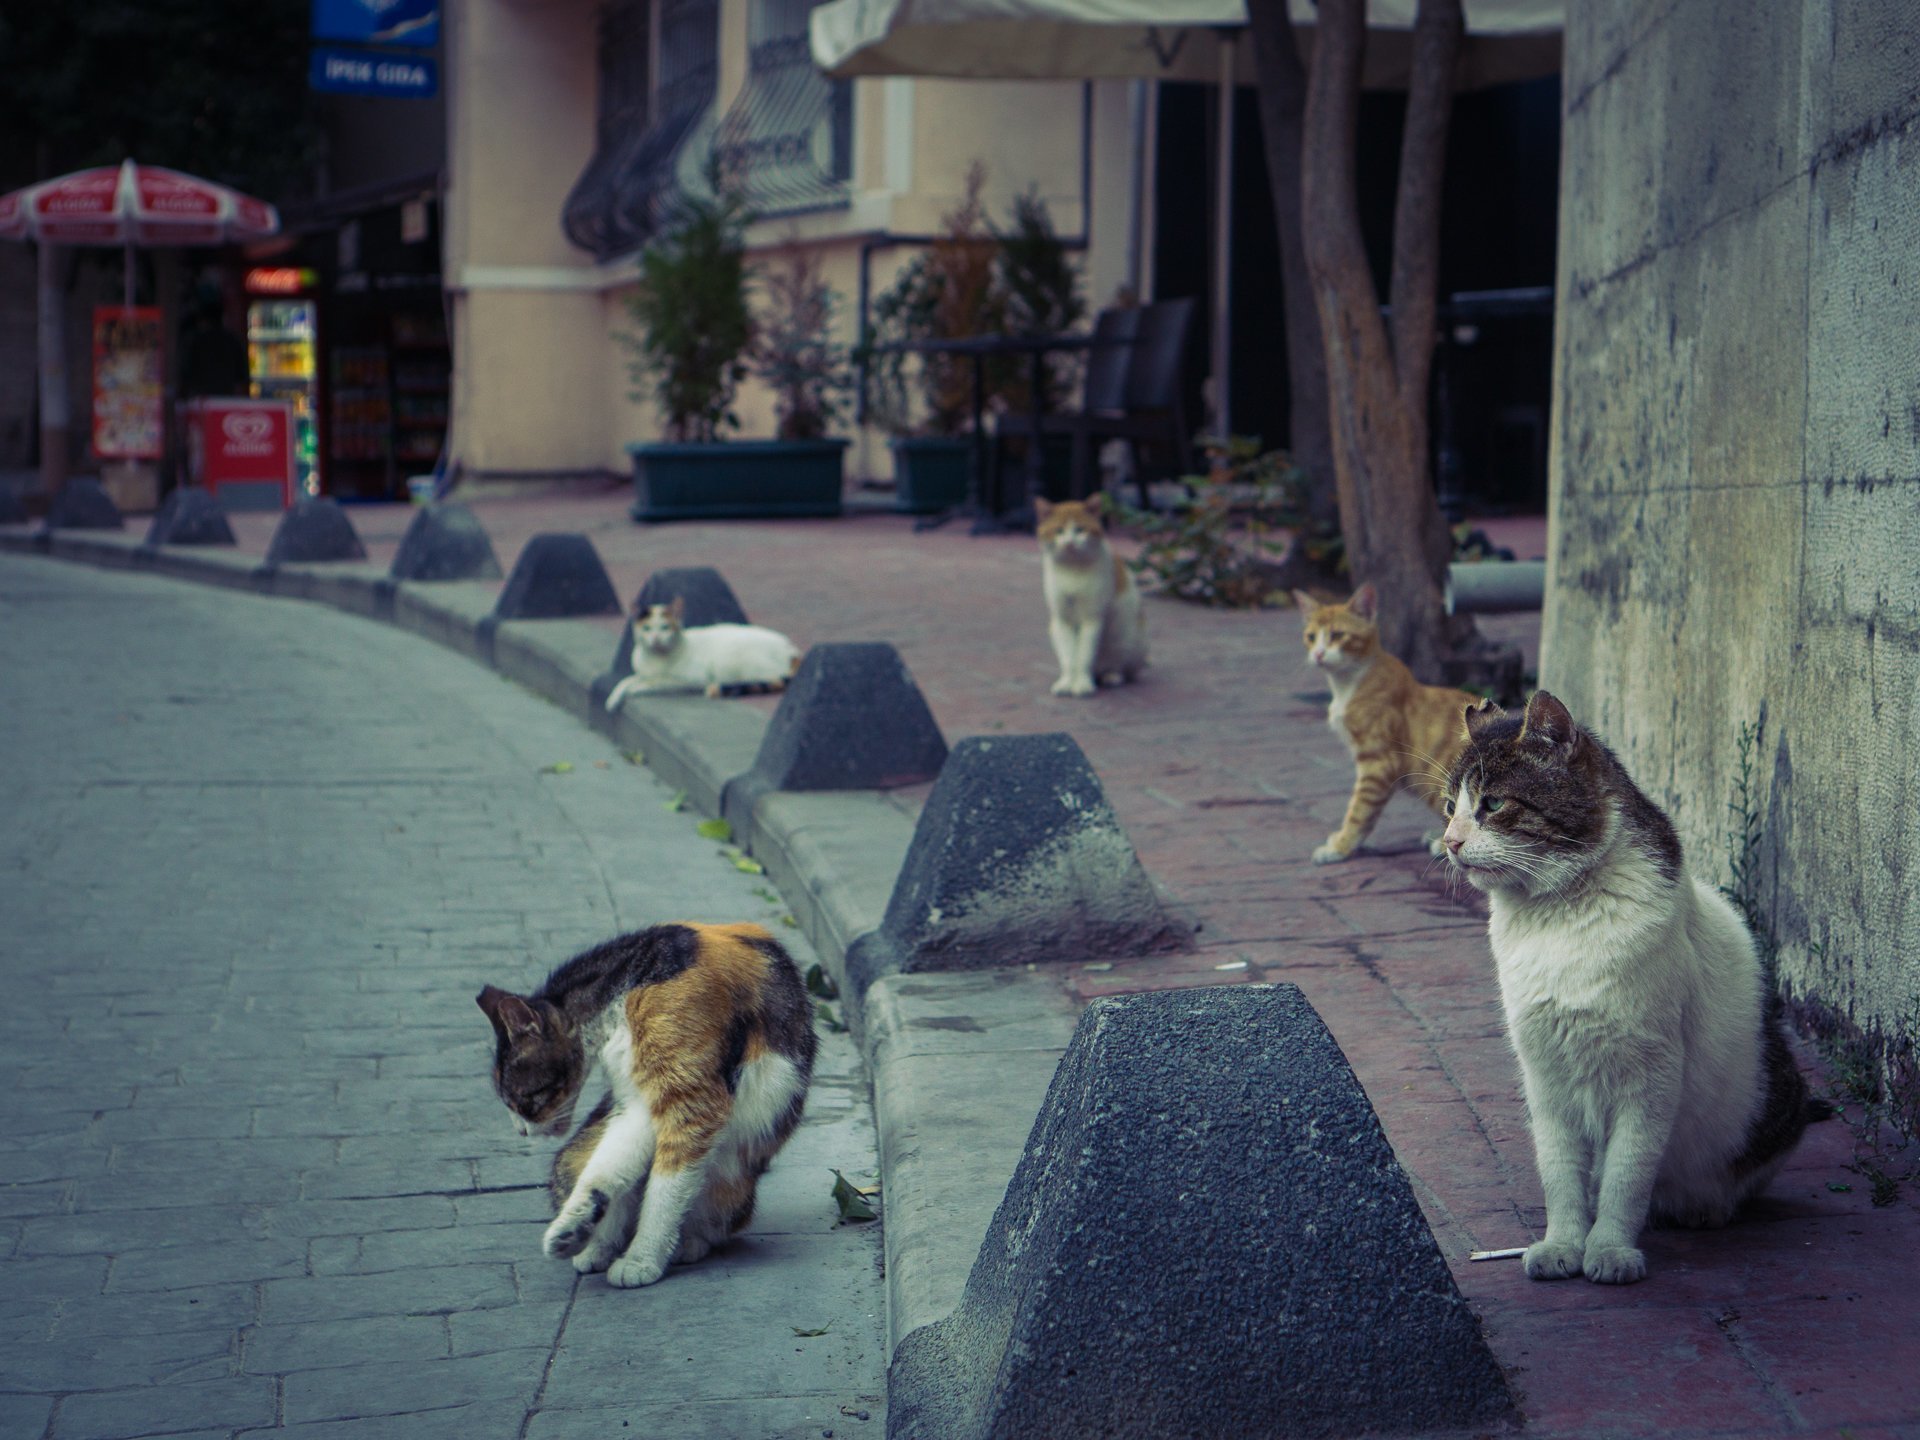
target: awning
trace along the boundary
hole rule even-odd
[[[1246,26],[1245,0],[834,0],[814,11],[811,23],[812,53],[821,70],[835,77],[902,75],[960,78],[1033,79],[1149,78],[1217,82],[1221,76],[1217,30]],[[1462,48],[1462,89],[1553,73],[1559,69],[1564,0],[1463,0],[1469,42]],[[1417,0],[1369,0],[1365,85],[1378,89],[1405,88]],[[1312,0],[1289,0],[1291,16],[1309,50],[1316,11]],[[1241,83],[1253,83],[1251,46],[1241,46],[1237,73]]]

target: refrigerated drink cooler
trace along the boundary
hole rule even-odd
[[[295,500],[322,493],[317,431],[319,389],[317,301],[311,299],[257,300],[248,307],[248,344],[251,396],[286,401],[291,405]]]

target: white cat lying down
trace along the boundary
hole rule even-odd
[[[700,690],[711,697],[720,695],[724,687],[759,686],[780,690],[798,668],[800,652],[787,637],[764,627],[747,624],[718,624],[685,628],[683,603],[678,597],[669,605],[653,605],[635,616],[632,672],[615,686],[605,701],[607,711],[616,711],[628,694]]]

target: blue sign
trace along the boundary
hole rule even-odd
[[[438,91],[437,63],[430,58],[386,52],[358,51],[316,45],[311,54],[309,81],[312,90],[330,93],[407,98],[432,98]]]
[[[312,36],[316,38],[425,49],[436,46],[439,36],[439,0],[312,0]]]

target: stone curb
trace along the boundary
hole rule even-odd
[[[847,999],[844,1011],[869,1069],[881,1162],[890,1354],[906,1334],[953,1312],[1079,1014],[1053,977],[1030,968],[880,976],[857,1003],[847,982],[845,955],[854,942],[878,929],[915,828],[915,820],[882,792],[772,793],[758,796],[744,816],[736,805],[735,842],[760,861]],[[758,710],[695,696],[636,696],[611,715],[593,696],[613,639],[604,627],[569,619],[483,623],[492,616],[500,581],[394,582],[381,566],[354,561],[262,567],[257,557],[186,547],[149,548],[121,532],[40,531],[0,527],[0,549],[316,602],[404,628],[489,666],[615,739],[707,816],[720,816],[728,787],[752,770],[768,720]]]

